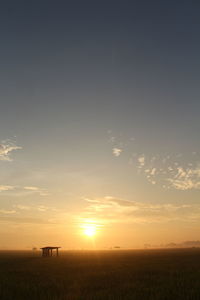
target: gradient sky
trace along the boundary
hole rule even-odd
[[[199,116],[200,110],[200,20],[200,4],[196,1],[42,1],[8,1],[0,4],[0,35],[1,39],[0,54],[0,187],[0,249],[6,249],[38,247],[53,244],[68,248],[112,247],[116,245],[123,247],[142,247],[146,243],[157,245],[199,239],[200,217],[200,142],[199,138],[200,126]],[[98,228],[95,239],[87,238],[82,232],[85,225],[92,223]]]

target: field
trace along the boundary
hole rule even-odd
[[[140,250],[124,251],[120,250],[112,251],[77,251],[61,252],[59,257],[42,258],[39,253],[10,251],[0,251],[0,299],[3,300],[27,299],[25,300],[38,299],[44,299],[91,300],[119,300],[150,299],[154,300],[189,299],[200,299],[200,249],[176,249],[172,250]]]

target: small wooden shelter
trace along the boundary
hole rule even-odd
[[[56,256],[58,256],[58,249],[62,247],[57,247],[47,246],[45,247],[40,248],[42,251],[42,256],[45,257],[53,256],[53,250],[56,250]]]

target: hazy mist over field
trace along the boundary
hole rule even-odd
[[[199,21],[200,7],[199,2],[176,1],[16,1],[3,1],[0,10],[0,34],[1,38],[0,57],[0,202],[0,249],[28,249],[56,244],[64,249],[106,249],[117,246],[124,248],[138,248],[148,244],[164,246],[172,242],[178,245],[186,241],[200,241],[200,143],[199,134],[200,90],[199,86],[200,72],[200,25]]]

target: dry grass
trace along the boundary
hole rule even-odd
[[[0,252],[0,299],[3,300],[27,299],[25,300],[38,299],[62,299],[73,300],[77,299],[84,300],[115,300],[120,299],[129,300],[140,299],[165,300],[178,299],[185,300],[200,299],[200,249],[191,249],[185,250],[181,249],[179,250],[152,250],[130,251],[84,251],[64,252],[58,257],[42,258],[38,254],[34,255],[28,252]]]

